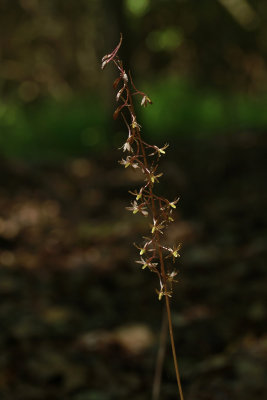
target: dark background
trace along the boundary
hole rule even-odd
[[[267,4],[265,0],[171,0],[13,0],[0,0],[0,284],[0,397],[6,400],[70,399],[77,400],[149,399],[151,395],[163,304],[158,301],[155,289],[158,285],[155,277],[135,264],[138,254],[132,243],[139,243],[148,230],[147,221],[125,211],[130,201],[128,192],[141,184],[137,175],[119,166],[120,150],[127,134],[121,122],[112,120],[115,103],[112,85],[116,73],[111,65],[101,71],[101,58],[115,47],[122,31],[124,40],[119,54],[131,70],[136,86],[147,93],[154,104],[145,110],[136,103],[139,121],[146,141],[158,145],[171,144],[166,155],[161,161],[160,169],[164,174],[159,190],[168,198],[181,197],[168,237],[170,244],[183,241],[183,248],[177,264],[179,279],[172,301],[173,320],[182,380],[186,399],[212,400],[266,398],[267,347],[266,324],[266,259],[267,217],[266,213],[267,43]],[[168,344],[162,379],[162,399],[178,398],[170,349]]]

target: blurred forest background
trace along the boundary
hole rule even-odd
[[[110,76],[104,75],[99,67],[101,57],[118,42],[120,30],[124,36],[123,57],[133,72],[136,82],[147,90],[155,102],[154,107],[142,115],[144,127],[152,135],[207,135],[222,132],[234,133],[249,129],[264,130],[267,123],[266,109],[267,99],[266,93],[267,77],[266,66],[267,44],[267,6],[264,0],[250,2],[239,0],[192,1],[142,0],[105,0],[54,1],[22,0],[13,2],[1,0],[0,56],[1,98],[0,110],[1,154],[9,156],[19,156],[36,159],[65,155],[86,154],[91,150],[116,141],[116,134],[111,140],[110,129]]]
[[[123,144],[126,132],[121,122],[111,120],[115,104],[112,83],[115,77],[112,67],[101,72],[101,58],[115,47],[122,31],[124,40],[119,54],[131,70],[136,86],[147,93],[154,103],[150,108],[138,108],[139,121],[147,141],[156,145],[171,144],[160,168],[165,173],[160,188],[168,198],[182,195],[175,221],[168,234],[170,242],[184,242],[181,260],[178,266],[180,278],[172,303],[175,334],[186,400],[209,400],[266,398],[267,394],[266,276],[267,200],[266,140],[267,120],[267,0],[0,0],[0,158],[1,174],[0,197],[0,350],[0,397],[4,400],[111,400],[115,399],[144,400],[150,398],[162,313],[155,291],[157,283],[147,271],[140,271],[134,261],[138,258],[131,242],[138,242],[147,231],[146,221],[127,214],[128,192],[140,184],[136,175],[119,167],[117,161],[122,156],[117,149]],[[162,399],[177,399],[175,378],[168,346],[162,384]]]

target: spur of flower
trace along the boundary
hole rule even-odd
[[[138,193],[136,190],[134,192],[130,191],[128,192],[131,194],[135,196],[136,197],[136,201],[140,200],[142,198],[143,192],[143,186],[139,191]]]
[[[163,153],[164,156],[165,152],[165,151],[169,146],[170,145],[166,143],[162,148],[157,147],[159,146],[154,145],[153,147],[155,151],[148,155],[152,156],[156,154],[157,154],[159,158]]]
[[[159,263],[153,263],[150,261],[154,258],[147,259],[149,260],[144,260],[142,256],[141,259],[135,262],[142,265],[142,269],[145,269],[147,267],[152,270],[156,268],[158,264]]]
[[[169,212],[168,218],[168,222],[174,222],[174,220],[172,216],[172,208]]]
[[[135,169],[139,168],[139,167],[138,163],[134,162],[134,158],[129,156],[127,156],[126,159],[122,159],[122,160],[118,162],[126,168],[130,166],[134,168]]]
[[[147,212],[145,205],[144,207],[144,203],[140,204],[136,203],[138,202],[134,200],[131,204],[131,207],[126,207],[126,209],[133,212],[133,214],[135,214],[139,212],[143,215],[146,216],[148,216],[148,210]]]
[[[132,120],[131,127],[134,129],[138,128],[139,130],[141,127],[141,125],[137,123],[136,118],[133,114],[132,116]]]
[[[180,198],[178,196],[178,198],[171,202],[169,202],[169,206],[175,209],[176,208],[176,204],[177,204]]]
[[[151,231],[153,235],[155,232],[159,232],[159,233],[163,234],[162,230],[165,226],[164,227],[164,223],[158,223],[156,219],[153,219],[153,225],[151,225],[151,229],[152,227]]]
[[[164,287],[164,286],[160,280],[160,290],[156,289],[156,293],[158,294],[158,299],[161,300],[163,296],[173,297],[172,296],[172,291],[166,290]]]
[[[170,253],[167,257],[167,258],[169,257],[173,257],[173,262],[175,262],[175,259],[179,257],[180,257],[180,256],[179,252],[182,246],[182,245],[180,242],[178,245],[173,247],[174,248],[164,248]]]
[[[140,250],[140,253],[138,253],[142,256],[147,250],[151,244],[152,242],[153,241],[149,238],[144,237],[145,240],[146,238],[146,241],[143,246],[138,246],[135,242],[134,245],[138,250]],[[154,251],[154,249],[150,249],[147,251]]]
[[[155,173],[157,168],[154,168],[154,169],[150,171],[151,170],[146,170],[148,176],[149,177],[145,178],[153,184],[156,182],[158,183],[159,182],[158,178],[160,178],[163,174],[164,173],[160,173],[156,175]]]
[[[141,247],[137,245],[134,243],[134,245],[139,251],[140,249],[140,253],[138,253],[142,256],[146,251],[146,246]]]
[[[178,272],[176,271],[171,271],[173,272],[169,272],[166,274],[166,278],[168,282],[172,284],[172,283],[177,282],[178,282],[178,280],[174,278],[178,275]]]

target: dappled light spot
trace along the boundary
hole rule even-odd
[[[229,12],[236,20],[240,25],[249,30],[257,28],[257,27],[259,23],[259,17],[254,9],[247,0],[219,0],[219,1]]]
[[[144,15],[145,15],[149,8],[150,4],[150,0],[126,0],[126,6],[129,11],[135,16],[137,17],[141,17]]]
[[[2,237],[9,239],[15,238],[19,231],[19,227],[15,220],[8,220],[0,219],[0,233]]]
[[[180,29],[176,27],[171,27],[163,30],[159,30],[151,31],[148,35],[146,42],[150,50],[158,52],[159,51],[172,51],[176,49],[182,44],[183,40],[183,35]]]
[[[92,165],[91,165],[89,160],[85,159],[75,159],[70,165],[72,173],[79,178],[85,178],[89,176],[91,174],[92,170]]]

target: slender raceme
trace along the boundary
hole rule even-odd
[[[174,263],[180,255],[179,251],[181,247],[181,243],[175,246],[170,247],[163,244],[163,240],[166,228],[173,220],[173,211],[176,207],[179,198],[171,201],[155,193],[155,187],[163,173],[158,173],[158,166],[160,157],[164,155],[168,145],[167,143],[161,148],[155,145],[150,145],[143,140],[141,133],[141,127],[138,123],[133,101],[133,96],[137,95],[141,97],[141,106],[145,107],[152,102],[146,94],[136,89],[132,79],[131,74],[127,74],[120,59],[117,55],[122,42],[122,34],[120,40],[116,48],[109,54],[103,57],[102,62],[102,70],[110,62],[114,63],[119,72],[119,76],[114,82],[113,87],[117,90],[116,99],[118,106],[113,115],[114,120],[121,115],[128,130],[128,138],[122,147],[123,151],[126,155],[120,162],[125,168],[129,167],[142,172],[144,179],[143,185],[137,190],[130,192],[133,196],[133,200],[130,207],[125,207],[134,214],[140,213],[149,219],[150,233],[143,241],[140,245],[134,244],[139,250],[140,259],[135,262],[142,266],[142,269],[147,269],[157,274],[159,281],[159,289],[156,290],[160,301],[165,296],[165,301],[173,359],[180,399],[184,400],[182,389],[176,353],[173,331],[169,298],[172,297],[173,285],[176,281],[177,271],[169,266],[166,268],[165,263],[165,259],[171,257]]]

